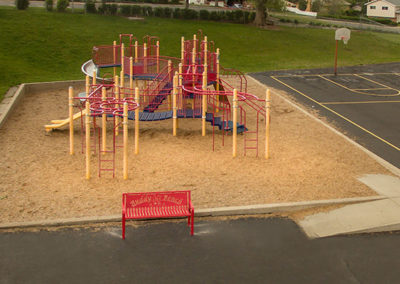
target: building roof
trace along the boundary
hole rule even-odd
[[[400,6],[400,0],[372,0],[374,1],[370,1],[364,4],[364,5],[368,5],[373,3],[376,2],[381,1],[385,1],[397,6]]]

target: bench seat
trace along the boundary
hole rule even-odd
[[[188,224],[191,228],[191,236],[194,232],[194,209],[190,197],[190,191],[167,191],[163,192],[154,192],[132,193],[123,193],[122,198],[122,238],[125,239],[125,223],[126,219],[146,219],[161,218],[184,217],[188,217]]]

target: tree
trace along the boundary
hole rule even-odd
[[[327,10],[329,15],[338,15],[342,14],[345,6],[344,7],[344,2],[340,0],[325,0],[325,6]]]
[[[312,2],[311,11],[314,12],[319,12],[322,6],[322,1],[320,0],[315,0]]]
[[[267,23],[266,22],[268,15],[268,9],[270,9],[283,10],[285,5],[283,1],[281,0],[253,0],[256,10],[256,16],[254,22],[255,25],[259,26],[263,26]]]
[[[16,6],[18,10],[24,10],[28,8],[29,6],[29,0],[15,0],[15,6]]]

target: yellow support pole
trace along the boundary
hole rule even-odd
[[[107,118],[105,113],[103,113],[102,116],[102,150],[104,155],[106,150],[107,149],[106,145],[107,125]],[[102,89],[102,101],[105,102],[106,100],[106,89],[104,86]]]
[[[115,79],[115,99],[118,100],[119,100],[120,96],[120,89],[118,84],[119,80],[118,76],[116,76]],[[115,126],[114,124],[115,130],[115,135],[118,136],[119,134],[119,118],[117,115],[115,118]]]
[[[181,38],[181,64],[185,64],[184,59],[184,44],[185,40],[183,36]]]
[[[86,97],[90,96],[89,95],[90,89],[90,78],[87,74],[86,76],[85,89],[86,93]]]
[[[147,73],[147,45],[145,42],[143,46],[144,56],[144,73]]]
[[[69,87],[69,120],[70,138],[70,155],[73,155],[74,153],[74,128],[73,115],[74,117],[73,110],[73,95],[74,91],[73,90],[73,86]]]
[[[139,113],[140,107],[139,107],[135,109],[135,154],[138,154],[139,152]],[[135,90],[135,102],[139,104],[139,88],[136,87]]]
[[[172,67],[172,61],[170,60],[168,60],[168,71],[169,81],[173,80]],[[171,110],[172,106],[171,96],[169,94],[167,98],[168,106],[169,110]]]
[[[195,87],[195,75],[196,69],[195,65],[196,57],[196,49],[195,46],[192,50],[192,75],[193,73],[192,78],[192,86],[194,90]],[[192,104],[192,108],[194,111],[194,98],[193,96]],[[195,34],[194,37],[196,36]],[[194,42],[195,44],[195,41]]]
[[[180,99],[179,100],[179,109],[183,109],[183,101],[182,90],[183,78],[182,74],[183,66],[181,62],[179,65],[179,79],[178,84],[179,88],[179,92],[178,94]]]
[[[197,37],[195,33],[193,36],[193,47],[196,54],[197,48]]]
[[[113,41],[113,63],[116,64],[116,41]],[[113,75],[115,78],[116,74],[116,67],[113,67]]]
[[[128,106],[127,102],[125,102],[123,108],[123,177],[125,181],[128,177]]]
[[[207,91],[207,71],[206,66],[208,65],[205,65],[205,70],[203,73],[203,84],[202,88],[203,92],[202,97],[202,136],[205,136],[206,134],[206,120],[207,102],[207,96],[205,92]]]
[[[207,36],[205,36],[204,39],[205,46],[204,47],[204,64],[207,65],[207,61],[208,49],[208,43]]]
[[[265,144],[265,159],[269,159],[270,153],[269,149],[270,145],[270,140],[269,142],[270,134],[270,91],[271,90],[267,89],[266,94],[266,125]]]
[[[130,57],[130,70],[129,74],[130,74],[129,78],[130,80],[130,84],[129,86],[133,93],[133,59],[134,58]]]
[[[138,43],[136,40],[134,45],[135,51],[135,64],[137,62],[138,56]]]
[[[160,55],[159,50],[160,46],[159,45],[159,41],[157,41],[156,46],[156,54],[157,60],[156,58],[157,62],[157,73],[158,75],[160,71],[159,60],[159,53]]]
[[[237,112],[238,106],[237,91],[238,90],[234,89],[233,94],[234,94],[233,99],[233,136],[233,157],[236,157],[237,155]]]
[[[178,77],[177,73],[176,73],[173,79],[173,136],[176,136],[177,134],[177,107],[176,98],[178,89],[177,87],[178,81]]]
[[[90,145],[90,105],[89,101],[86,101],[86,117],[85,121],[86,125],[86,179],[90,179],[90,158],[91,154]]]
[[[92,85],[96,85],[96,78],[97,74],[96,70],[93,70],[93,72],[92,77],[93,75],[92,80]]]
[[[121,69],[120,76],[120,96],[122,100],[124,97],[122,88],[124,88],[124,74],[122,70]]]
[[[124,75],[125,68],[124,63],[124,43],[122,43],[121,46],[121,71]]]

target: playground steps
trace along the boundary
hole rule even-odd
[[[221,131],[223,129],[226,131],[233,131],[233,121],[229,120],[221,120],[223,119],[219,116],[214,116],[214,114],[212,113],[206,113],[206,121],[207,121],[211,123],[211,125],[218,126],[218,127]],[[248,129],[242,124],[237,123],[237,134],[245,132]]]
[[[169,119],[173,117],[173,111],[166,111],[164,112],[139,112],[139,121],[157,121]],[[214,116],[213,113],[206,113],[206,121],[212,125],[217,126],[220,130],[224,129],[226,131],[233,131],[233,122],[230,120],[226,121],[225,119],[224,122],[220,116]],[[202,114],[193,113],[193,110],[190,109],[186,110],[179,110],[177,114],[177,118],[202,118]],[[242,133],[247,130],[243,124],[237,123],[237,134]],[[128,120],[135,120],[135,112],[131,110],[128,114]]]
[[[162,89],[159,93],[159,94],[155,96],[151,102],[144,108],[144,112],[154,112],[163,102],[171,92],[172,88],[172,85],[169,81]]]
[[[168,119],[171,119],[173,115],[172,111],[166,111],[164,112],[140,112],[139,115],[139,121],[156,121]],[[135,120],[135,111],[132,111],[128,112],[128,119],[131,120]]]

